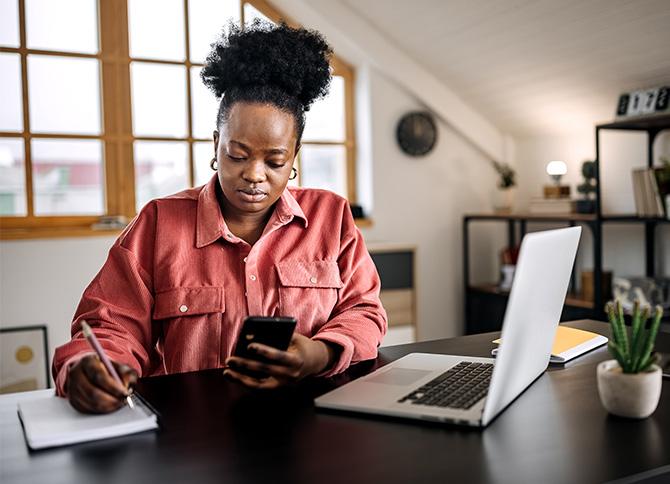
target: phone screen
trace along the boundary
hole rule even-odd
[[[255,342],[276,348],[285,351],[288,347],[291,340],[296,323],[296,319],[289,317],[266,317],[250,316],[245,319],[242,330],[239,335],[234,355],[251,359],[260,359],[256,353],[248,350],[248,345]]]

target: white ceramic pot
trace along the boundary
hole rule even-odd
[[[516,187],[508,187],[510,188],[503,189],[499,188],[493,192],[494,194],[493,203],[494,211],[497,213],[509,213],[513,211],[515,205],[516,191]]]
[[[652,365],[649,371],[633,374],[624,373],[616,360],[607,360],[599,364],[597,368],[597,381],[600,398],[603,405],[608,412],[618,416],[640,419],[650,416],[655,410],[659,401],[662,387],[662,373],[660,367],[656,365]]]

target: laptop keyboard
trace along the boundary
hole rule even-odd
[[[494,365],[489,363],[460,362],[450,369],[399,400],[399,403],[408,402],[413,404],[461,409],[468,409],[476,403],[487,394]]]

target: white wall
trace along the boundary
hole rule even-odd
[[[49,358],[53,357],[53,349],[70,339],[70,324],[82,292],[105,261],[108,249],[113,244],[114,238],[102,237],[67,239],[16,241],[3,241],[0,245],[0,327],[25,326],[39,324],[46,324],[48,328],[49,348]]]
[[[373,68],[369,74],[372,118],[371,122],[374,198],[373,227],[362,230],[367,241],[380,241],[412,244],[417,247],[417,273],[419,333],[420,339],[430,339],[461,334],[463,318],[461,223],[463,213],[491,210],[491,191],[495,186],[496,176],[487,159],[475,148],[443,123],[439,123],[437,147],[426,157],[414,158],[402,154],[395,141],[396,123],[405,112],[423,108],[418,102]],[[496,237],[480,236],[475,252],[486,255],[484,261],[479,260],[473,269],[476,279],[492,280],[493,258],[498,247]],[[504,236],[504,231],[477,227],[477,234],[492,233]]]
[[[546,164],[551,160],[564,160],[568,166],[568,173],[561,182],[570,185],[576,196],[576,185],[581,182],[581,161],[595,158],[595,139],[593,131],[551,137],[547,136],[516,139],[517,166],[519,173],[519,207],[526,208],[531,197],[541,197],[542,185],[550,183],[545,171]],[[633,132],[601,131],[601,170],[602,209],[604,214],[635,214],[631,175],[632,168],[647,166],[647,134]],[[644,275],[645,267],[644,240],[644,227],[640,224],[605,224],[603,232],[603,267],[614,272],[614,276]],[[664,224],[657,228],[657,250],[659,275],[670,276],[670,224]],[[585,229],[578,261],[578,268],[590,269],[592,264],[591,234]],[[655,158],[661,155],[670,156],[670,133],[666,132],[657,137],[654,148]]]

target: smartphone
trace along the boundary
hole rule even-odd
[[[235,356],[262,361],[266,361],[263,357],[248,349],[248,345],[255,342],[276,348],[283,351],[287,349],[290,343],[296,324],[296,320],[291,317],[272,317],[250,316],[244,320],[243,326],[237,341],[234,353]],[[250,375],[258,377],[260,375]]]

